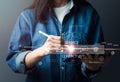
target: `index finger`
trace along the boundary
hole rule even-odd
[[[50,35],[49,38],[56,39],[57,40],[61,40],[61,37],[59,36]]]

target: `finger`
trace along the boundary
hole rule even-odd
[[[61,45],[59,44],[53,44],[49,45],[51,51],[54,52],[55,50],[55,52],[59,50],[61,50]]]
[[[88,58],[86,62],[88,64],[92,64],[90,63],[94,62],[94,56],[90,54],[87,54]]]
[[[104,63],[104,57],[99,55],[100,54],[94,54],[94,56],[91,62],[89,63],[93,64],[91,63],[96,64],[100,65]]]
[[[61,41],[60,40],[56,40],[51,38],[48,38],[46,42],[51,42],[53,44],[61,44]]]
[[[98,58],[99,62],[104,62],[105,61],[105,57],[102,55],[101,54]]]
[[[104,61],[104,60],[103,58],[100,62],[99,57],[99,55],[97,54],[88,54],[88,61],[85,63],[88,63],[92,65],[93,64],[98,64],[99,65],[103,63]],[[102,62],[102,60],[103,60],[103,61]]]
[[[51,35],[48,37],[56,40],[61,40],[61,37],[59,36],[55,36]]]
[[[93,61],[94,59],[93,55],[91,54],[87,54],[88,58],[89,61]]]
[[[82,60],[82,56],[81,54],[77,57],[81,60]]]
[[[60,44],[53,44],[52,47],[58,49],[59,48],[60,50],[61,46]]]
[[[61,41],[59,40],[53,40],[52,42],[56,44],[60,44],[61,46]]]
[[[87,63],[88,61],[88,56],[84,54],[83,53],[80,57],[82,62],[83,62]]]
[[[94,60],[95,61],[99,61],[99,54],[95,54],[94,57],[93,61]]]
[[[51,40],[50,42],[53,44],[57,44],[61,45],[61,41],[57,40]]]
[[[62,45],[66,44],[65,43],[64,39],[59,36],[53,36],[50,38],[54,41],[52,42],[60,43]]]

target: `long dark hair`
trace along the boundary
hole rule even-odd
[[[52,8],[54,3],[53,0],[34,0],[33,3],[29,8],[34,9],[35,15],[35,20],[38,21],[43,22],[41,23],[46,23],[47,22],[47,18],[49,11],[50,8]],[[84,1],[86,0],[74,0],[75,3],[78,4],[83,2]]]
[[[33,5],[31,5],[26,9],[33,9],[35,14],[35,20],[38,21],[43,22],[41,23],[46,23],[47,21],[47,17],[49,10],[49,8],[53,5],[51,4],[52,0],[34,0],[32,4]]]

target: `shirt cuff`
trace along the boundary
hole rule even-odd
[[[25,59],[26,55],[32,51],[27,51],[20,53],[16,58],[16,67],[20,73],[24,73],[24,74],[32,72],[35,68],[35,67],[32,68],[28,70],[27,68],[26,70]]]
[[[97,74],[99,72],[100,72],[101,67],[99,70],[95,71],[91,71],[88,69],[87,68],[85,63],[83,61],[81,66],[82,74],[86,77],[90,78],[94,78]]]

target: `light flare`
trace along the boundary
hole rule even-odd
[[[71,44],[72,45],[66,45],[66,47],[67,51],[71,54],[75,52],[75,46]]]

